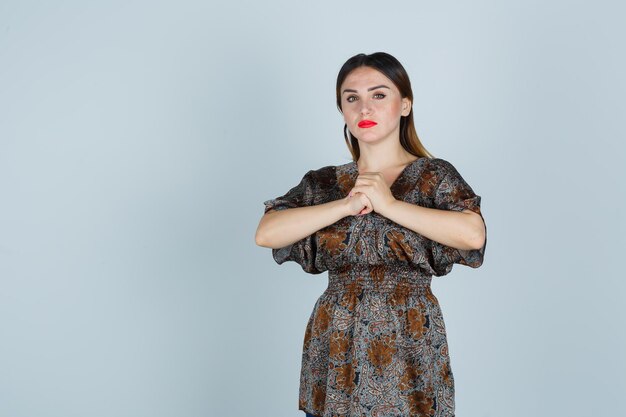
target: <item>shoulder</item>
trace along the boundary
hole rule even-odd
[[[416,170],[417,178],[417,185],[422,189],[422,193],[426,193],[434,188],[447,176],[452,172],[456,171],[451,162],[441,158],[426,158],[426,161]]]
[[[322,186],[326,185],[331,186],[337,183],[337,175],[340,170],[349,165],[349,164],[337,165],[327,165],[316,169],[312,169],[307,172],[306,176],[313,182],[318,185]]]
[[[445,159],[441,158],[431,158],[429,162],[432,170],[435,171],[442,176],[452,173],[456,172],[456,169],[452,163]]]
[[[450,183],[464,182],[463,177],[458,170],[450,161],[440,158],[432,158],[430,161],[432,176],[438,180],[439,184],[451,182]]]
[[[432,198],[440,190],[447,187],[447,184],[458,182],[456,178],[460,177],[453,164],[447,160],[442,158],[428,158],[415,173],[417,175],[413,188],[418,191],[419,198]]]

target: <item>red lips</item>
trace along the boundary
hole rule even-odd
[[[377,123],[371,120],[363,120],[358,123],[358,127],[363,128],[369,128],[377,125]]]

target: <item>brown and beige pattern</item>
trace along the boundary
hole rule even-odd
[[[362,216],[348,216],[289,246],[272,250],[273,259],[279,264],[289,261],[297,262],[307,273],[318,274],[328,271],[328,287],[316,302],[305,330],[300,383],[299,409],[319,417],[398,417],[415,416],[454,417],[454,379],[450,364],[444,319],[437,299],[431,290],[432,276],[443,276],[449,273],[455,263],[477,268],[482,265],[486,243],[478,250],[459,250],[428,239],[387,219],[375,212]],[[475,194],[452,164],[442,159],[421,157],[409,164],[390,187],[395,198],[425,207],[459,211],[468,209],[482,215],[480,208],[481,197]],[[315,205],[344,198],[353,186],[358,174],[357,163],[352,162],[338,166],[328,166],[307,172],[299,183],[282,196],[264,202],[265,211]]]

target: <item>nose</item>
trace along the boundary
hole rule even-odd
[[[359,103],[361,103],[360,111],[361,115],[369,115],[371,112],[371,108],[370,103],[365,100],[363,100]]]

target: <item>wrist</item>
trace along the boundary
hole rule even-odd
[[[350,201],[347,197],[337,200],[336,201],[338,207],[337,210],[339,211],[341,218],[343,218],[351,215],[350,202]]]
[[[394,198],[392,198],[383,205],[380,210],[377,210],[378,214],[388,218],[389,213],[394,210],[395,206],[401,201]]]

